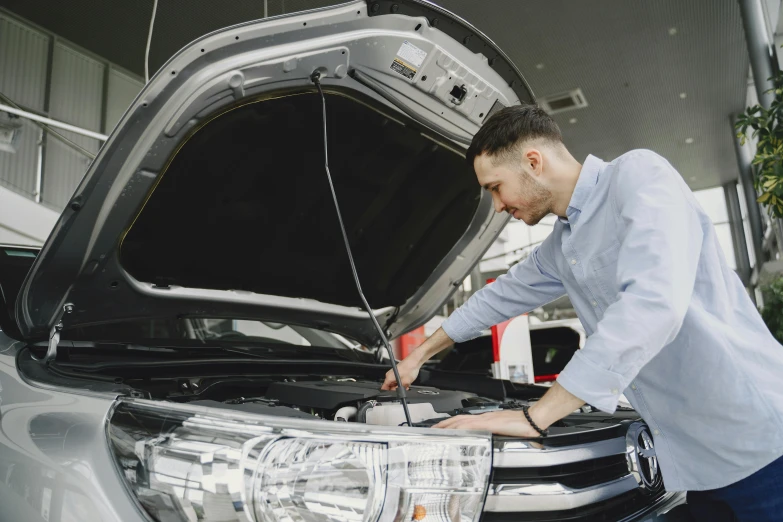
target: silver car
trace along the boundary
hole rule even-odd
[[[16,521],[479,522],[543,520],[683,520],[684,496],[664,489],[650,432],[632,409],[608,415],[587,406],[553,426],[548,438],[520,440],[477,432],[428,429],[450,415],[518,408],[539,398],[546,389],[455,372],[423,369],[404,406],[398,394],[378,389],[389,365],[381,343],[424,323],[437,312],[505,225],[462,157],[474,132],[498,108],[535,100],[523,77],[503,52],[471,25],[430,3],[365,1],[238,25],[202,37],[171,58],[134,101],[91,166],[42,250],[0,247],[0,520]],[[331,178],[364,293],[375,320],[364,310],[348,261],[330,187]]]

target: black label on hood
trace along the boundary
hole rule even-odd
[[[396,57],[391,66],[391,69],[397,72],[411,81],[413,79],[417,71],[409,65],[404,62]]]

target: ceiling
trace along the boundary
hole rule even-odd
[[[716,186],[737,178],[738,170],[733,148],[730,115],[744,110],[749,62],[737,0],[593,0],[589,2],[569,0],[442,0],[437,2],[473,24],[498,44],[522,71],[537,96],[547,96],[580,87],[589,106],[555,115],[568,146],[579,161],[591,153],[608,161],[633,148],[649,148],[668,158],[694,190]],[[49,0],[0,0],[2,7],[142,77],[145,45],[153,1],[70,0],[62,3]],[[173,53],[197,37],[222,27],[264,17],[265,3],[269,16],[342,2],[334,0],[236,0],[227,3],[210,0],[160,0],[150,51],[150,71],[158,69]]]

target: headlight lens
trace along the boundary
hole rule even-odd
[[[491,466],[491,440],[489,435],[462,436],[440,431],[415,430],[255,415],[183,405],[140,400],[122,400],[117,406],[109,424],[109,442],[125,479],[147,513],[159,522],[203,521],[212,522],[476,522],[480,515]]]

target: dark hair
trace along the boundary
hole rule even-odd
[[[472,142],[466,153],[466,161],[472,167],[476,156],[484,154],[494,157],[514,154],[516,145],[523,141],[542,138],[559,144],[563,143],[561,131],[552,117],[539,107],[534,105],[516,105],[504,108],[492,115],[482,126],[473,138]]]

